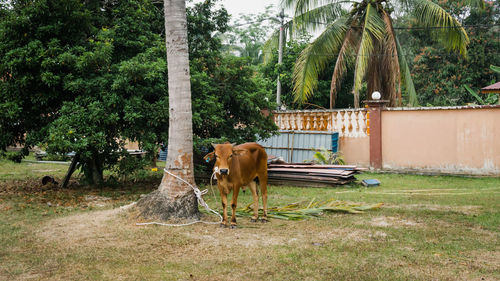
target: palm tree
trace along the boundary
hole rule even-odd
[[[296,102],[304,102],[312,95],[317,84],[318,76],[332,58],[336,58],[335,68],[332,77],[330,95],[330,108],[333,108],[337,90],[343,76],[348,68],[354,69],[354,84],[352,92],[354,96],[354,105],[359,108],[359,94],[364,81],[367,85],[367,92],[380,91],[383,99],[390,99],[390,106],[400,106],[402,102],[401,87],[405,88],[409,96],[410,105],[416,105],[416,94],[404,54],[394,30],[391,14],[396,8],[413,17],[420,26],[431,28],[436,32],[437,38],[447,50],[457,52],[466,57],[469,39],[464,29],[458,21],[437,4],[430,0],[360,0],[356,1],[326,0],[282,0],[284,8],[293,8],[295,12],[293,23],[295,30],[303,30],[318,31],[323,28],[322,33],[301,53],[297,60],[293,75],[294,87],[294,97]],[[484,0],[466,0],[467,4],[483,6]],[[346,6],[350,6],[350,11],[344,10]]]
[[[142,199],[138,203],[142,216],[149,218],[155,218],[165,220],[171,218],[198,218],[199,214],[195,195],[191,187],[179,179],[180,178],[195,186],[193,164],[192,118],[191,93],[189,63],[187,28],[185,0],[164,0],[164,5],[166,40],[168,72],[169,112],[168,154],[164,176],[158,189]]]

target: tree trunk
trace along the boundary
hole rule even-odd
[[[193,164],[192,117],[191,94],[188,50],[185,0],[164,0],[164,4],[166,39],[168,72],[169,114],[168,154],[166,164],[166,170],[189,183],[195,186]],[[182,218],[193,219],[199,217],[196,197],[191,187],[165,171],[159,189],[138,201],[138,206],[143,217],[148,218],[165,220],[171,218]]]
[[[91,164],[92,181],[93,185],[101,185],[104,183],[102,170],[97,154],[94,159],[91,160],[92,166]]]

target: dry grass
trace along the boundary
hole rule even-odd
[[[240,226],[237,230],[222,229],[215,226],[202,224],[186,227],[136,226],[136,213],[115,208],[82,213],[52,219],[45,222],[34,231],[30,254],[45,258],[43,262],[33,267],[22,268],[23,274],[3,277],[18,279],[56,280],[105,279],[129,280],[134,279],[188,280],[261,280],[265,279],[288,280],[331,280],[331,275],[340,278],[364,280],[377,279],[448,280],[495,280],[498,276],[500,250],[467,250],[459,252],[460,256],[453,256],[443,251],[426,251],[421,244],[437,244],[445,242],[431,233],[445,232],[450,224],[434,225],[423,222],[416,222],[402,217],[384,216],[379,213],[357,217],[350,215],[337,215],[297,222],[274,220],[269,224],[252,223],[245,219],[240,219]],[[484,243],[499,243],[498,233],[484,230],[475,233],[475,239]],[[412,232],[418,232],[425,237],[423,242],[411,241],[412,248],[395,249],[394,245],[404,246],[407,242],[404,236]],[[22,252],[29,249],[17,249]]]
[[[149,192],[155,188],[156,183],[133,184],[117,189],[60,189],[9,183],[3,185],[0,197],[0,280],[500,280],[500,197],[495,192],[500,191],[500,179],[473,179],[365,174],[359,178],[378,177],[384,185],[375,189],[354,188],[326,189],[314,189],[287,187],[270,187],[270,205],[274,206],[310,199],[336,197],[341,200],[372,203],[384,201],[385,207],[361,214],[330,214],[302,221],[286,221],[274,219],[269,223],[251,223],[247,217],[238,219],[239,228],[234,230],[200,224],[184,227],[136,226],[137,218],[133,210],[121,210],[118,206],[137,200],[140,194]],[[454,195],[442,195],[437,184],[442,184],[447,192],[474,193],[476,196]],[[241,194],[240,207],[251,201],[251,194]],[[211,206],[218,206],[218,199],[206,198]],[[438,194],[421,196],[421,190],[428,188],[427,193]],[[410,195],[394,195],[395,190]]]

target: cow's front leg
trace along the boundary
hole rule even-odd
[[[223,210],[223,220],[220,226],[223,227],[227,227],[228,223],[227,210],[227,193],[226,193],[224,188],[220,186],[218,186],[221,197]]]
[[[231,224],[231,228],[236,228],[237,223],[236,222],[236,216],[237,200],[239,192],[239,187],[234,187],[233,189],[233,193],[231,205],[232,211]]]

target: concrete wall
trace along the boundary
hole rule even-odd
[[[500,175],[500,106],[490,106],[481,108],[476,107],[400,109],[387,109],[382,112],[382,163],[384,169],[419,169],[417,170],[462,174],[493,175]]]
[[[350,137],[341,137],[339,140],[339,149],[345,160],[347,164],[360,166],[361,167],[368,167],[370,163],[370,156],[369,137],[356,137],[358,138]]]

